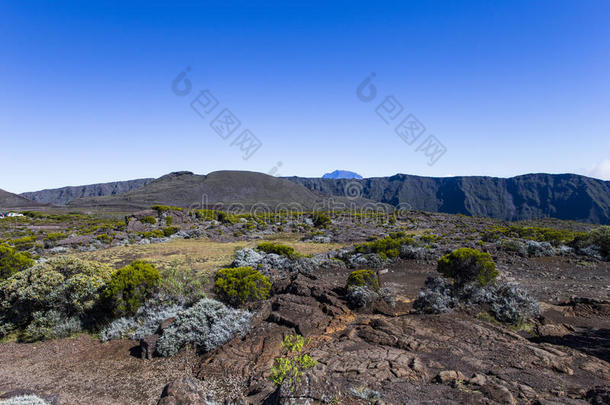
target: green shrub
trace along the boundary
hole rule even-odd
[[[331,218],[330,217],[327,213],[323,212],[314,212],[312,218],[314,226],[320,228],[324,228],[328,226],[331,222]]]
[[[272,253],[287,257],[293,260],[303,257],[304,256],[294,250],[294,248],[281,244],[274,243],[270,242],[260,242],[256,248],[258,250],[267,253]]]
[[[454,279],[457,285],[462,285],[477,281],[479,285],[484,286],[496,280],[498,272],[490,254],[469,248],[460,248],[440,258],[438,261],[437,269],[443,276]]]
[[[305,371],[315,366],[318,362],[307,354],[302,353],[303,347],[309,342],[299,335],[289,335],[284,337],[282,344],[282,348],[287,352],[284,357],[278,357],[274,359],[274,363],[270,373],[269,379],[278,386],[280,386],[285,383],[289,384],[291,390],[294,391],[296,386],[301,380]]]
[[[201,209],[194,211],[196,217],[200,220],[206,220],[210,221],[214,220],[218,221],[222,223],[232,224],[232,223],[236,222],[236,216],[232,215],[225,212],[216,210]]]
[[[97,236],[96,239],[104,243],[108,243],[108,244],[112,242],[113,238],[107,234],[101,234]]]
[[[32,266],[34,262],[28,255],[17,251],[13,248],[6,245],[0,244],[0,280],[3,280],[11,276],[16,273]]]
[[[377,276],[375,272],[371,270],[364,269],[362,270],[356,270],[350,273],[347,280],[346,284],[346,288],[349,289],[357,287],[363,287],[365,286],[374,291],[378,291],[380,287]]]
[[[66,238],[67,235],[63,233],[48,233],[44,239],[44,240],[48,241],[53,242]]]
[[[36,237],[34,236],[26,236],[21,238],[15,239],[10,242],[15,248],[16,249],[20,251],[28,250],[34,247],[36,241]]]
[[[562,244],[569,244],[584,233],[561,229],[556,229],[533,226],[526,226],[512,225],[507,227],[501,227],[497,226],[491,227],[488,231],[483,234],[483,240],[490,242],[495,242],[502,236],[509,238],[519,238],[532,240],[542,242],[548,242],[555,246]]]
[[[171,226],[173,222],[173,217],[169,216],[168,215],[165,219],[166,224],[167,226]]]
[[[155,225],[157,221],[155,217],[151,216],[147,216],[143,217],[139,220],[143,223],[147,223],[150,224]]]
[[[159,283],[160,277],[160,273],[152,264],[142,261],[135,261],[129,265],[119,269],[114,272],[105,290],[105,296],[117,316],[125,316],[132,315],[147,299],[151,297],[156,288]]]
[[[435,242],[438,238],[439,237],[435,234],[424,234],[419,237],[420,241],[424,242],[425,243],[430,243]]]
[[[145,238],[161,238],[165,236],[164,232],[162,230],[156,229],[155,230],[147,232],[142,232],[138,234]]]
[[[407,236],[402,232],[391,233],[390,235],[380,239],[355,245],[355,252],[365,254],[376,253],[383,259],[399,257],[400,252],[400,247],[403,245],[409,245],[414,243],[414,238]]]
[[[217,272],[215,280],[215,292],[225,301],[235,305],[241,305],[247,302],[262,300],[269,298],[271,294],[271,284],[268,278],[250,267],[242,267],[238,268],[231,268],[221,269]]]
[[[177,227],[168,226],[168,227],[163,228],[163,233],[165,237],[168,237],[176,233],[181,229]]]
[[[104,288],[111,278],[112,270],[107,266],[94,262],[86,261],[67,256],[61,256],[23,270],[0,283],[0,326],[0,335],[14,330],[24,330],[29,328],[29,332],[25,335],[27,339],[33,339],[37,336],[44,337],[54,330],[59,334],[61,330],[71,330],[74,328],[65,325],[74,325],[76,319],[86,325],[91,324],[98,314],[97,311],[102,300]],[[51,332],[45,332],[40,329],[45,328]]]
[[[184,209],[180,207],[171,206],[159,205],[155,205],[151,207],[151,208],[159,213],[163,213],[171,211],[183,211]]]
[[[206,297],[202,287],[210,280],[198,276],[195,270],[182,270],[178,268],[177,262],[173,262],[168,268],[161,271],[161,277],[159,285],[160,291],[167,296],[174,302],[184,302],[188,305]]]
[[[599,247],[601,253],[604,257],[610,255],[610,226],[601,226],[592,230],[588,233],[586,238],[589,243]]]

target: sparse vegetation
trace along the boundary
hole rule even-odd
[[[184,209],[180,207],[171,206],[159,205],[155,205],[150,208],[156,211],[160,214],[169,212],[170,211],[176,211],[180,212],[184,211]]]
[[[259,243],[256,249],[263,252],[270,254],[271,253],[276,254],[287,257],[290,259],[294,260],[302,257],[302,255],[294,250],[292,247],[285,245],[277,243],[267,242]]]
[[[289,335],[284,337],[282,344],[282,348],[287,352],[285,356],[275,358],[273,366],[270,372],[270,380],[275,384],[280,386],[286,383],[294,391],[295,387],[301,380],[305,372],[316,365],[317,361],[307,354],[302,353],[304,346],[309,342],[299,335]]]
[[[377,254],[384,260],[388,258],[394,258],[398,257],[400,253],[400,249],[402,245],[409,245],[414,243],[414,239],[403,232],[395,232],[383,238],[355,245],[355,252],[365,254],[373,253]]]

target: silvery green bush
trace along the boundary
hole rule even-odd
[[[176,316],[186,308],[182,305],[170,304],[158,304],[153,301],[149,301],[139,308],[134,316],[118,318],[108,325],[101,333],[101,340],[104,341],[128,338],[136,340],[148,335],[154,334],[158,329],[160,324],[165,320]]]
[[[77,323],[87,324],[92,322],[96,311],[102,299],[102,292],[106,284],[110,280],[112,269],[104,265],[67,256],[63,256],[49,260],[19,272],[0,283],[0,333],[5,334],[15,330],[24,332],[25,340],[55,338],[76,329]]]
[[[426,286],[420,293],[418,298],[412,306],[420,313],[435,314],[449,312],[456,307],[469,310],[486,310],[498,321],[510,324],[520,324],[526,322],[539,315],[541,310],[539,304],[524,290],[515,285],[504,283],[495,283],[482,287],[474,283],[461,287],[450,284],[440,277],[435,278],[429,277],[426,281]]]
[[[490,314],[500,322],[512,324],[520,324],[526,322],[539,315],[541,311],[539,304],[524,290],[515,285],[507,283],[499,283],[480,288],[475,286],[470,289],[466,289],[460,292],[460,300],[469,306],[484,306],[489,309]]]
[[[0,400],[0,405],[49,405],[48,402],[39,397],[35,395],[21,395],[17,396],[4,400]]]
[[[34,319],[21,333],[20,340],[29,342],[52,339],[64,338],[83,331],[83,326],[80,318],[74,316],[68,317],[58,311],[50,310],[37,312],[32,315]]]
[[[547,242],[541,242],[529,240],[525,240],[528,255],[532,257],[538,257],[553,256],[556,254],[555,250],[551,244]]]
[[[360,308],[368,306],[375,302],[379,297],[378,293],[372,290],[367,286],[357,286],[349,288],[346,297],[349,304],[353,307]]]
[[[450,312],[456,306],[457,302],[453,292],[453,287],[440,277],[428,277],[425,282],[425,286],[412,306],[420,313],[431,314],[436,314]]]
[[[117,319],[112,322],[102,330],[100,338],[101,341],[104,342],[111,340],[129,338],[138,325],[133,317],[125,318],[127,317],[122,317]]]
[[[206,298],[199,301],[191,307],[177,314],[176,319],[164,332],[157,344],[157,352],[163,356],[171,356],[175,354],[183,347],[188,344],[193,344],[202,351],[209,351],[225,343],[237,335],[244,335],[249,329],[252,316],[249,312],[228,307],[218,301]]]

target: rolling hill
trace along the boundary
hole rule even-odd
[[[11,193],[4,190],[0,189],[0,211],[17,208],[33,208],[41,206],[41,204],[16,194]]]
[[[191,172],[174,172],[159,178],[140,188],[122,194],[83,198],[72,200],[67,207],[82,208],[93,208],[123,210],[144,209],[156,204],[177,206],[187,208],[205,205],[209,207],[228,206],[232,204],[238,204],[247,209],[257,206],[266,205],[270,207],[276,207],[280,204],[295,204],[295,209],[299,206],[303,209],[311,209],[317,206],[323,207],[325,196],[307,189],[303,186],[287,180],[260,173],[241,171],[219,171],[204,175],[198,175]],[[341,201],[344,197],[334,198]]]

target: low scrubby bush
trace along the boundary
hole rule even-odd
[[[320,228],[324,228],[331,224],[331,219],[329,215],[327,213],[323,212],[314,212],[312,215],[312,219],[314,226]]]
[[[524,290],[514,285],[506,283],[502,283],[485,286],[486,287],[469,286],[458,292],[460,301],[471,307],[475,306],[487,311],[497,320],[503,323],[518,325],[527,322],[540,314],[541,310],[539,304]]]
[[[154,229],[153,231],[143,232],[142,232],[138,234],[145,238],[163,238],[165,235],[163,231],[158,229]]]
[[[30,342],[68,337],[78,332],[82,332],[84,328],[83,323],[80,318],[76,316],[66,317],[66,315],[54,310],[35,312],[33,315],[33,321],[24,329],[19,332],[18,337],[19,341]]]
[[[55,242],[62,239],[66,238],[67,235],[65,233],[61,233],[57,232],[59,233],[48,233],[43,240],[51,242]]]
[[[300,253],[296,252],[294,248],[282,244],[269,242],[262,242],[257,245],[256,250],[266,253],[271,254],[275,254],[283,256],[293,260],[303,257]]]
[[[196,302],[205,297],[204,289],[204,283],[208,282],[208,278],[199,276],[195,270],[182,270],[178,268],[177,263],[173,263],[171,266],[161,271],[161,276],[159,284],[160,293],[166,297],[166,301],[173,303],[177,303],[185,305],[191,305]]]
[[[462,285],[476,281],[479,285],[484,286],[495,280],[498,274],[495,264],[489,254],[484,252],[469,248],[460,248],[442,257],[438,260],[437,269],[443,276],[453,279],[457,285]]]
[[[222,223],[231,224],[236,222],[236,217],[223,211],[206,209],[201,209],[193,211],[197,219],[206,221],[217,221]]]
[[[357,287],[367,287],[373,291],[379,291],[379,284],[377,276],[375,272],[371,270],[363,269],[361,270],[356,270],[350,273],[346,282],[346,289],[350,290],[349,289]]]
[[[5,400],[0,400],[0,405],[49,405],[49,403],[43,399],[35,395],[31,394],[26,394],[28,395],[23,395],[15,396]]]
[[[145,216],[140,219],[140,221],[143,223],[152,224],[152,225],[156,224],[157,221],[155,217],[151,216]]]
[[[375,291],[371,290],[368,286],[359,286],[348,289],[346,296],[346,298],[350,306],[356,308],[361,308],[370,306],[373,303],[379,298],[379,294]]]
[[[5,279],[20,271],[24,270],[32,266],[34,262],[27,253],[22,253],[7,245],[0,244],[0,281]]]
[[[309,342],[300,335],[286,335],[282,342],[282,348],[285,352],[285,356],[275,358],[273,366],[270,372],[269,379],[278,386],[284,384],[288,384],[290,389],[294,391],[295,387],[301,380],[305,371],[315,366],[318,362],[307,354],[302,353],[304,346]]]
[[[25,331],[29,326],[29,332],[24,335],[29,340],[28,336],[53,337],[53,331],[72,330],[77,318],[85,326],[91,325],[97,317],[105,286],[111,279],[112,270],[106,265],[65,256],[52,259],[19,272],[0,283],[0,315],[1,333],[5,334],[15,330]]]
[[[421,313],[430,314],[436,314],[450,312],[456,305],[457,301],[453,295],[452,286],[447,284],[445,280],[440,277],[428,277],[425,283],[425,287],[420,292],[418,297],[413,304],[414,309]]]
[[[244,303],[266,299],[270,297],[271,293],[271,284],[268,278],[250,267],[239,267],[237,268],[229,268],[221,269],[217,272],[215,280],[215,292],[220,296],[222,300],[233,305],[243,305]]]
[[[174,206],[156,205],[155,205],[151,207],[151,208],[159,213],[159,214],[164,213],[171,211],[179,211],[179,212],[184,210],[183,208]]]
[[[527,250],[526,245],[522,242],[518,240],[512,239],[501,239],[498,244],[498,248],[506,252],[515,253],[524,258],[527,254]]]
[[[249,312],[228,307],[220,302],[209,299],[202,299],[191,307],[177,314],[175,320],[169,327],[165,329],[157,344],[157,352],[163,356],[171,356],[177,353],[180,349],[189,344],[193,344],[200,350],[209,351],[227,342],[237,335],[244,336],[250,326],[251,316]]]
[[[180,230],[180,228],[171,226],[169,226],[164,228],[163,229],[163,233],[165,237],[168,237],[176,233]]]
[[[178,314],[186,309],[184,305],[168,304],[157,304],[153,300],[146,303],[139,308],[134,316],[118,318],[108,325],[101,333],[101,340],[104,341],[127,338],[137,340],[145,336],[156,333],[160,325],[164,320],[178,316]]]
[[[383,238],[355,245],[355,252],[358,253],[367,254],[374,253],[379,255],[383,260],[395,258],[399,256],[401,246],[413,244],[414,240],[413,238],[404,234],[404,232],[397,232]]]
[[[112,242],[113,238],[107,234],[104,233],[97,236],[96,239],[104,243],[109,244]]]
[[[598,246],[603,257],[610,255],[610,226],[601,226],[590,231],[588,237],[592,244]]]
[[[486,312],[498,321],[504,323],[518,325],[529,321],[540,314],[540,306],[526,291],[516,286],[507,283],[493,284],[482,287],[477,284],[471,284],[464,286],[451,285],[439,277],[429,277],[426,281],[426,285],[413,305],[414,309],[420,313],[431,314],[437,314],[451,311],[457,308]]]
[[[121,316],[132,315],[144,302],[150,298],[155,291],[160,279],[160,273],[152,264],[141,261],[135,261],[129,265],[119,269],[114,272],[105,290],[105,297],[116,315]]]
[[[11,240],[10,243],[14,246],[16,250],[23,251],[31,249],[35,246],[36,242],[36,237],[32,235],[30,236],[26,236],[19,238]]]
[[[527,251],[528,255],[534,257],[544,257],[553,256],[556,254],[555,250],[552,245],[548,242],[542,242],[527,240],[525,244]]]
[[[576,238],[571,245],[576,248],[579,252],[591,255],[593,250],[599,250],[599,257],[607,260],[610,256],[610,226],[601,226],[594,229],[585,234],[583,234]]]
[[[498,240],[502,236],[510,238],[519,238],[541,242],[547,242],[554,246],[558,246],[562,244],[567,244],[571,243],[576,239],[581,237],[584,233],[563,229],[556,229],[533,226],[526,226],[512,225],[507,227],[503,227],[495,226],[490,228],[483,236],[483,240],[491,242]]]

